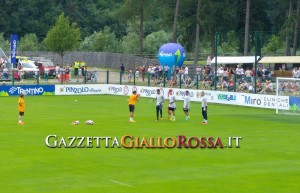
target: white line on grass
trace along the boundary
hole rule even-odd
[[[132,188],[134,187],[132,186],[127,184],[114,180],[110,179],[106,179],[109,181],[120,185],[126,186]]]

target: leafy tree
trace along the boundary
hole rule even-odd
[[[9,51],[10,49],[10,42],[9,41],[4,39],[4,34],[2,33],[0,33],[0,47],[1,47],[3,51]]]
[[[201,0],[197,0],[197,12],[196,16],[197,14],[196,23],[196,28],[195,43],[194,58],[194,64],[198,64],[199,47],[199,43],[200,29],[200,12],[201,4]]]
[[[277,54],[279,50],[283,50],[284,45],[283,43],[278,36],[274,35],[273,34],[270,38],[268,43],[263,47],[263,51],[267,53],[273,53],[274,55],[278,55]]]
[[[248,0],[247,0],[246,5],[246,13],[245,28],[244,44],[244,56],[247,56],[248,54],[248,53],[249,48],[248,50],[249,43],[248,45],[249,39],[249,28],[250,12],[250,2],[252,1]]]
[[[149,17],[154,9],[156,4],[158,1],[138,0],[126,0],[119,10],[116,14],[116,15],[119,19],[120,22],[128,21],[129,20],[131,24],[135,25],[137,20],[139,21],[138,27],[139,27],[138,33],[139,35],[139,55],[143,57],[144,45],[143,43],[145,31],[144,27],[145,19]]]
[[[149,55],[149,54],[152,55],[154,54],[155,55],[157,54],[159,49],[162,44],[170,42],[172,37],[171,33],[168,33],[163,30],[160,31],[151,33],[147,37],[146,35],[145,42],[145,53]]]
[[[174,14],[173,29],[172,38],[172,42],[176,43],[177,41],[177,21],[178,17],[179,7],[180,0],[176,0],[176,4]]]
[[[214,55],[215,43],[215,33],[218,32],[223,32],[221,33],[227,32],[230,30],[236,30],[239,19],[239,17],[237,17],[238,7],[237,3],[233,0],[229,0],[223,1],[219,0],[215,1],[211,0],[206,0],[208,1],[203,1],[203,3],[201,7],[201,11],[200,16],[202,18],[200,24],[201,22],[201,27],[204,31],[204,38],[208,40],[210,40],[211,48],[211,55]]]
[[[238,52],[239,44],[239,40],[235,37],[237,37],[234,31],[229,31],[226,35],[225,41],[221,42],[221,43],[220,47],[223,53],[223,54],[236,53]]]
[[[126,36],[124,36],[121,44],[121,48],[123,52],[123,53],[132,54],[139,54],[140,51],[139,46],[139,36],[138,34],[133,32],[129,32]]]
[[[70,21],[69,17],[65,17],[63,12],[58,18],[53,28],[49,31],[48,32],[46,37],[44,41],[46,45],[49,49],[50,51],[58,53],[61,57],[62,65],[63,63],[63,58],[66,53],[66,52],[74,50],[77,46],[80,39],[80,29],[76,27],[76,23],[71,23],[70,25]]]
[[[27,34],[20,39],[19,46],[19,50],[22,51],[38,51],[39,49],[39,44],[38,39],[36,35],[37,34],[30,33],[32,34]]]
[[[84,41],[81,42],[79,51],[80,50],[85,51],[93,51],[112,52],[117,52],[120,50],[119,46],[119,42],[116,37],[116,35],[112,32],[111,31],[110,27],[106,26],[103,31],[95,32],[90,36],[85,38]]]
[[[299,27],[300,13],[300,0],[298,0],[297,4],[297,8],[295,18],[296,18],[295,25],[294,36],[293,49],[293,53],[294,57],[296,55],[296,51],[298,46],[298,31]]]

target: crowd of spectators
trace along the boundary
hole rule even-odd
[[[215,85],[213,81],[216,81],[216,89],[221,90],[233,91],[234,89],[239,92],[254,92],[254,73],[255,75],[254,68],[247,67],[245,68],[239,65],[228,65],[224,66],[222,65],[218,66],[216,74],[218,78],[215,78],[215,69],[214,67],[207,58],[207,65],[203,66],[198,66],[190,70],[188,64],[180,67],[174,65],[171,69],[166,65],[164,66],[157,64],[148,66],[148,69],[144,66],[137,67],[136,69],[128,69],[128,73],[127,78],[129,83],[133,81],[133,77],[135,74],[135,81],[139,81],[140,74],[143,76],[141,81],[145,81],[145,76],[148,74],[151,81],[156,85],[162,86],[165,81],[167,87],[179,87],[179,85],[186,88],[192,88],[198,83],[199,88],[206,89],[213,89]],[[274,91],[272,80],[272,72],[264,66],[260,66],[257,71],[256,82],[256,92],[266,93]],[[124,76],[125,72],[124,64],[119,67],[124,80],[126,77]],[[169,74],[168,70],[172,73]]]

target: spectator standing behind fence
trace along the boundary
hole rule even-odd
[[[159,65],[159,71],[158,82],[160,80],[163,75],[164,70],[163,69],[162,65]]]
[[[92,80],[95,82],[98,82],[98,78],[97,71],[98,71],[96,67],[97,66],[94,66],[93,71],[93,75],[92,78],[93,76]]]
[[[199,78],[201,81],[201,76],[200,71],[201,73],[201,68],[202,67],[198,66],[196,68],[196,74]]]
[[[60,82],[64,82],[65,80],[65,69],[62,65],[60,68],[60,74],[59,78]]]
[[[59,79],[59,70],[60,68],[58,63],[55,68],[55,79]]]
[[[292,78],[297,78],[297,67],[293,68],[292,74]]]
[[[184,72],[184,76],[187,77],[189,73],[189,69],[187,65],[185,65]]]
[[[34,70],[34,83],[36,83],[39,79],[39,69],[37,68],[35,69]]]
[[[133,70],[131,68],[128,72],[128,82],[131,83]]]
[[[225,71],[226,75],[226,80],[227,82],[230,78],[230,68],[228,66],[226,69],[226,73]]]
[[[69,81],[70,79],[70,74],[71,70],[70,72],[70,67],[68,64],[65,69],[65,81]]]
[[[208,56],[207,61],[207,65],[210,66],[211,66],[211,58],[212,57]]]
[[[246,79],[247,83],[248,83],[252,82],[251,73],[250,69],[248,67],[247,70],[245,72]]]
[[[171,71],[171,75],[174,76],[175,76],[175,72],[176,70],[175,65],[173,65]]]
[[[263,82],[266,78],[266,74],[267,70],[264,65],[262,68],[262,72]]]
[[[164,66],[164,73],[165,77],[168,77],[168,72],[170,69],[170,68],[167,64],[165,65]]]
[[[157,63],[156,66],[154,68],[154,82],[155,84],[158,80],[159,74],[159,67]]]
[[[243,74],[244,74],[243,70],[244,69],[240,67],[242,66],[238,66],[236,70],[237,79],[238,78],[242,78]]]
[[[183,83],[184,77],[184,71],[183,67],[179,69],[178,76],[178,83],[181,84]]]
[[[75,77],[78,76],[79,65],[80,63],[76,61],[74,63],[74,75]]]
[[[206,66],[204,66],[202,72],[203,76],[203,80],[205,80],[207,74],[206,73]]]
[[[18,76],[21,82],[23,82],[23,79],[24,73],[22,65],[19,64],[18,67]]]
[[[296,78],[300,78],[300,66],[296,72]]]
[[[294,68],[292,74],[293,72],[292,77],[295,78],[300,78],[300,67],[298,68],[296,67]]]
[[[139,80],[139,76],[140,72],[138,67],[137,66],[135,73],[135,78],[137,82]]]
[[[282,64],[282,71],[285,71],[286,69],[286,64]]]
[[[230,70],[230,77],[233,78],[234,78],[235,74],[235,70],[234,67],[231,67]]]
[[[80,66],[82,69],[82,76],[85,77],[86,67],[87,67],[85,62],[83,60],[80,64]]]
[[[4,56],[2,56],[0,62],[0,66],[3,66],[1,65],[5,63],[5,59]]]
[[[125,74],[125,68],[123,62],[120,67],[120,73],[121,79],[123,77],[125,80],[124,72]]]
[[[49,70],[49,68],[45,67],[44,70],[44,81],[47,82],[48,82]]]
[[[145,66],[143,66],[141,67],[142,81],[144,81],[145,77],[145,72],[146,70]]]
[[[257,72],[257,76],[259,81],[262,82],[263,80],[263,73],[261,68],[259,68],[259,70]]]
[[[4,79],[8,79],[9,75],[8,77],[8,70],[6,66],[5,66],[3,70]]]
[[[72,75],[72,65],[70,63],[68,66],[69,72],[70,70],[69,77],[69,81],[71,81]]]
[[[82,79],[82,73],[83,69],[81,66],[78,70],[77,81],[75,82],[79,82],[80,79]]]

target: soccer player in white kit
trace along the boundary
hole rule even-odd
[[[173,121],[177,120],[176,119],[175,113],[176,107],[176,99],[174,95],[173,94],[173,90],[169,90],[169,94],[168,92],[169,98],[168,110],[168,114],[169,118],[171,116],[170,120]]]
[[[162,117],[162,108],[164,100],[164,98],[163,94],[160,93],[160,89],[157,89],[157,92],[156,99],[151,100],[153,101],[156,100],[156,116],[157,120],[155,121],[159,121],[159,113],[160,115],[160,119],[164,119]]]
[[[201,93],[202,112],[203,118],[204,119],[202,123],[202,124],[206,124],[208,123],[207,110],[207,97],[206,99],[205,94],[203,90]]]
[[[190,105],[190,101],[189,92],[188,89],[185,93],[185,96],[183,97],[184,101],[183,106],[183,110],[186,116],[185,120],[187,121],[191,118],[189,117]]]

